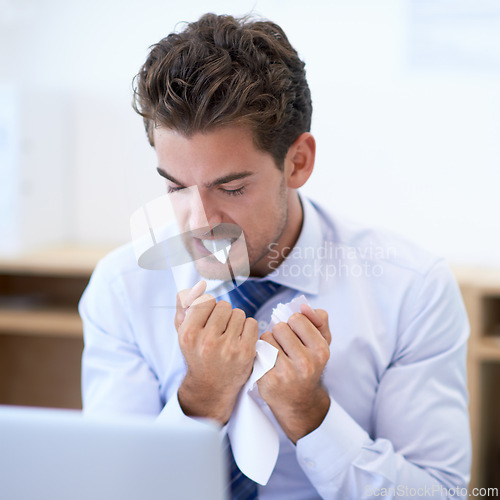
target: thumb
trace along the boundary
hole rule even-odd
[[[195,286],[190,289],[186,289],[181,291],[177,294],[177,299],[175,321],[175,326],[177,330],[184,320],[186,313],[187,309],[192,305],[195,300],[204,294],[207,285],[205,281],[201,279]]]

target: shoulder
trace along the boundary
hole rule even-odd
[[[177,292],[177,284],[170,270],[150,270],[141,268],[136,257],[133,244],[129,243],[119,247],[109,253],[98,262],[80,302],[80,310],[94,308],[104,315],[110,315],[105,310],[126,310],[128,315],[138,317],[146,311],[150,312],[152,306],[163,306],[167,304],[175,304],[175,296]]]
[[[93,274],[93,278],[103,278],[109,283],[121,278],[131,275],[143,272],[137,262],[132,243],[127,243],[113,250],[100,259],[97,264]]]
[[[370,261],[373,265],[378,264],[397,269],[401,272],[406,272],[423,277],[438,264],[444,262],[443,257],[435,254],[408,238],[385,228],[370,226],[349,219],[345,217],[335,215],[323,206],[313,201],[312,203],[320,218],[325,241],[336,253],[335,260],[341,259]]]
[[[140,276],[143,272],[137,263],[132,244],[130,243],[121,246],[113,250],[99,260],[94,270],[80,302],[80,312],[90,308],[102,309],[100,308],[111,308],[110,302],[123,300],[127,290],[134,290],[133,283],[139,284],[141,280]]]
[[[177,293],[177,288],[182,289],[192,285],[192,267],[184,266],[178,266],[178,270],[174,273],[172,268],[166,267],[159,269],[148,269],[141,266],[132,241],[114,249],[98,261],[91,278],[89,287],[119,290],[123,293],[135,298],[139,295],[143,296],[152,295],[161,295],[161,293]]]
[[[410,239],[386,229],[367,226],[341,217],[335,216],[316,203],[314,205],[320,217],[326,244],[332,251],[335,264],[340,269],[347,269],[343,283],[358,284],[375,300],[383,303],[386,309],[390,303],[401,309],[400,318],[400,327],[419,316],[423,311],[432,309],[446,311],[445,316],[454,316],[465,324],[465,314],[460,291],[457,282],[444,258],[422,247]],[[355,275],[353,268],[357,271]]]

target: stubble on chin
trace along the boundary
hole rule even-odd
[[[270,238],[257,249],[253,249],[249,247],[250,271],[250,275],[259,275],[263,274],[259,265],[264,264],[269,272],[274,271],[263,263],[270,253],[274,247],[282,238],[286,230],[288,219],[288,208],[286,192],[286,188],[282,183],[279,195],[280,203],[280,209],[276,211],[278,219],[277,218],[276,229],[272,238]]]

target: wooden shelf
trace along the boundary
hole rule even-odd
[[[470,287],[480,290],[482,294],[500,295],[500,268],[461,266],[452,266],[453,273],[461,288]]]
[[[6,310],[0,309],[0,333],[7,334],[16,334],[53,337],[82,338],[82,325],[81,320],[77,312],[65,309],[39,310]]]
[[[469,406],[473,451],[471,488],[500,487],[499,467],[500,447],[500,428],[498,424],[500,413],[500,400],[499,396],[500,376],[500,308],[500,269],[461,267],[453,267],[453,271],[459,283],[467,310],[471,328],[468,353],[468,370]]]
[[[500,337],[484,337],[472,345],[470,349],[470,355],[480,360],[489,361],[500,361]]]
[[[47,248],[42,250],[24,253],[15,257],[9,258],[0,258],[0,272],[4,274],[13,274],[44,275],[82,277],[89,277],[96,265],[99,259],[112,249],[108,247],[81,247],[68,245],[59,247]]]
[[[83,348],[83,330],[77,308],[78,302],[98,261],[108,252],[109,248],[86,248],[65,246],[28,253],[11,258],[0,258],[0,404],[15,404],[33,406],[48,406],[68,408],[81,408],[80,384],[81,356]]]

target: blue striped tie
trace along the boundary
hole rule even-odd
[[[279,291],[281,285],[265,280],[247,280],[243,284],[229,292],[228,296],[233,308],[240,308],[246,313],[247,317],[254,317],[256,313],[263,304]],[[230,445],[228,440],[228,457],[230,474],[231,500],[254,500],[258,498],[258,491],[257,484],[241,472],[234,460]]]
[[[282,286],[267,280],[247,280],[244,283],[230,291],[228,294],[230,300],[233,308],[240,308],[246,313],[247,317],[254,317],[256,313],[264,303],[277,293],[277,292]]]

